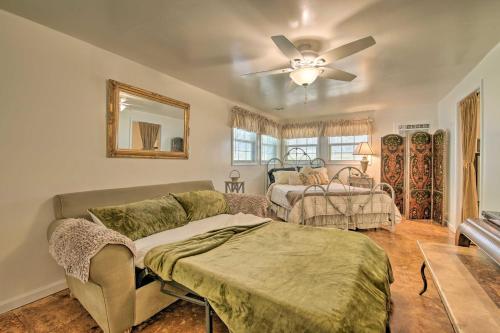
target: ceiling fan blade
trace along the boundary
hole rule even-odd
[[[261,77],[265,76],[272,75],[287,73],[291,72],[294,70],[291,68],[283,68],[279,69],[276,69],[264,71],[257,72],[244,74],[240,75],[243,77]]]
[[[361,51],[375,44],[376,43],[372,35],[367,37],[363,38],[330,50],[322,54],[316,58],[316,61],[323,59],[324,63],[320,65],[325,65],[337,60],[341,59]]]
[[[272,36],[271,38],[275,44],[286,57],[290,59],[303,59],[303,55],[301,53],[289,39],[282,35],[278,35],[276,36]]]
[[[354,80],[357,76],[353,74],[334,68],[328,68],[324,67],[320,69],[324,70],[320,76],[323,78],[336,80],[343,81],[350,81]]]

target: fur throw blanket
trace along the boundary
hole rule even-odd
[[[229,193],[225,193],[224,195],[230,209],[230,214],[244,213],[245,214],[252,214],[261,217],[267,217],[267,213],[269,205],[269,201],[267,200],[266,196],[262,195],[249,194]]]
[[[67,219],[56,228],[50,238],[49,243],[49,251],[58,264],[64,268],[67,275],[73,276],[83,282],[87,282],[89,277],[90,263],[91,258],[97,254],[103,247],[109,244],[120,244],[128,247],[134,256],[136,255],[135,244],[128,238],[117,232],[97,224],[84,219]]]

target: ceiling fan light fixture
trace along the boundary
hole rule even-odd
[[[303,67],[305,68],[300,68],[295,70],[289,74],[290,78],[298,85],[305,86],[307,86],[314,82],[321,72],[320,69],[313,67]]]

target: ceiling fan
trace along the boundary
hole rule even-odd
[[[375,39],[371,36],[363,38],[319,54],[306,45],[302,47],[298,48],[288,39],[284,35],[271,36],[271,38],[275,44],[286,57],[290,59],[290,67],[286,68],[281,68],[241,75],[244,77],[257,77],[280,74],[289,73],[290,78],[297,84],[306,87],[314,82],[318,77],[342,81],[352,81],[356,75],[343,71],[332,66],[333,62],[361,51],[375,44]]]

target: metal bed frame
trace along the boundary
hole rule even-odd
[[[146,268],[145,268],[136,276],[137,280],[137,284],[141,285],[143,280],[147,276],[151,276],[156,280],[160,282],[160,291],[165,294],[188,302],[193,304],[200,305],[205,307],[205,333],[213,333],[213,317],[214,311],[210,305],[207,299],[199,295],[195,292],[184,286],[174,281],[166,281]]]
[[[206,333],[213,333],[213,316],[214,312],[209,303],[207,299],[199,295],[187,288],[177,283],[173,282],[167,282],[161,279],[160,280],[161,285],[160,289],[162,293],[175,297],[194,304],[204,306],[205,308],[205,329]],[[181,290],[180,294],[166,288],[167,285],[175,288]]]
[[[390,196],[393,203],[395,199],[395,192],[392,186],[387,183],[382,183],[374,184],[369,193],[369,197],[366,201],[359,205],[358,209],[354,211],[352,199],[353,193],[352,188],[348,183],[350,177],[356,175],[356,176],[363,175],[362,171],[355,167],[348,166],[341,169],[332,177],[326,188],[320,185],[310,185],[303,190],[302,197],[302,202],[308,192],[320,190],[314,197],[323,197],[325,204],[325,211],[327,211],[328,205],[344,216],[348,217],[345,230],[348,230],[351,217],[357,214],[368,204],[369,204],[378,190],[385,190]],[[326,164],[324,160],[320,158],[313,159],[301,148],[295,147],[288,150],[282,159],[276,158],[270,159],[267,164],[267,173],[265,179],[265,191],[270,187],[268,173],[272,170],[281,167],[294,167],[297,169],[304,166],[319,167],[324,167]],[[331,200],[329,196],[329,188],[332,183],[340,183],[347,195],[342,196],[347,208],[343,213]],[[390,215],[391,224],[390,228],[392,232],[395,224],[395,208],[393,204]],[[300,224],[305,224],[305,208],[302,203],[301,217]],[[348,179],[345,183],[343,179]]]
[[[282,159],[278,158],[273,158],[268,161],[266,165],[265,190],[270,186],[268,174],[272,169],[288,167],[293,167],[297,169],[301,167],[307,166],[314,167],[323,167],[327,164],[322,158],[318,158],[312,159],[303,149],[298,147],[295,147],[288,150]]]
[[[386,183],[379,183],[375,185],[369,190],[368,199],[358,205],[358,209],[354,210],[352,199],[354,192],[349,184],[345,183],[342,176],[348,180],[351,176],[363,174],[362,171],[355,167],[348,166],[341,169],[334,175],[326,187],[326,188],[320,185],[310,185],[303,190],[301,198],[302,199],[301,218],[300,224],[305,225],[305,206],[303,203],[307,192],[312,189],[318,194],[312,196],[315,198],[322,197],[325,204],[325,213],[329,205],[337,212],[347,217],[346,225],[344,230],[349,230],[349,222],[352,216],[356,215],[367,205],[372,201],[374,194],[376,194],[379,189],[382,190],[389,189],[391,199],[394,203],[395,192],[392,186]],[[342,185],[346,195],[341,196],[346,206],[346,211],[344,212],[333,202],[331,200],[329,193],[334,193],[329,191],[330,187],[332,183],[338,183]],[[391,220],[390,230],[393,231],[395,223],[395,206],[391,205],[390,221]],[[315,212],[316,214],[316,205],[314,205]],[[320,193],[316,192],[318,189]]]

